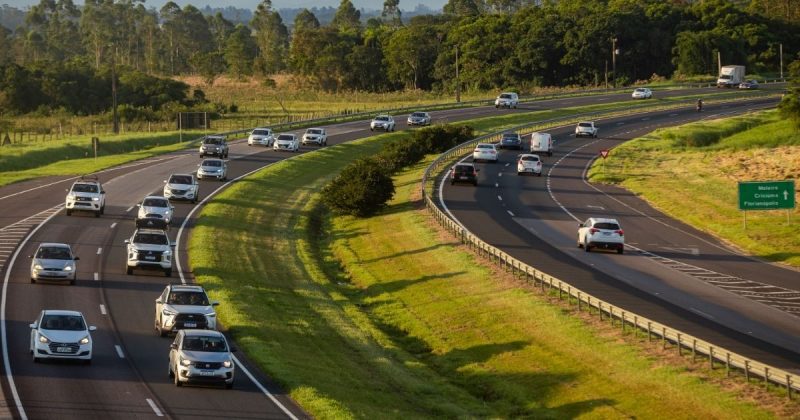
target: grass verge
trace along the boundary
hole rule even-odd
[[[617,343],[617,337],[593,334],[584,324],[536,298],[534,293],[478,263],[458,246],[432,232],[415,204],[422,164],[396,178],[397,197],[382,215],[370,219],[328,218],[314,194],[345,165],[359,157],[375,154],[386,141],[402,141],[408,133],[393,133],[331,147],[274,164],[224,191],[204,209],[189,242],[190,264],[199,282],[220,302],[219,317],[244,351],[316,418],[543,417],[616,416],[662,416],[680,405],[687,417],[766,418],[770,414],[677,368],[662,366],[640,354],[636,347]]]
[[[605,162],[605,170],[597,163],[589,172],[590,181],[618,184],[634,192],[673,218],[683,220],[732,244],[757,257],[800,267],[800,237],[797,233],[800,222],[800,207],[790,211],[750,211],[747,215],[747,229],[743,223],[743,214],[738,209],[737,185],[738,181],[800,179],[800,136],[788,121],[782,120],[775,110],[734,118],[690,124],[680,127],[660,130],[615,148]],[[687,206],[687,196],[692,202]]]

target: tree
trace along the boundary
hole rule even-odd
[[[295,34],[303,31],[319,29],[320,23],[316,17],[312,12],[307,9],[303,9],[300,13],[297,14],[294,20],[294,27],[293,29]]]
[[[459,17],[465,17],[469,16],[472,17],[480,15],[484,9],[484,3],[480,0],[449,0],[443,7],[443,14]]]
[[[217,12],[215,15],[207,18],[210,30],[218,53],[224,54],[227,42],[229,37],[234,31],[236,27],[233,23],[224,18],[221,12]]]
[[[260,50],[257,66],[266,74],[273,74],[286,69],[286,60],[289,48],[289,36],[287,27],[285,26],[279,13],[273,9],[270,0],[262,0],[255,12],[251,25],[256,32],[256,42]]]
[[[358,34],[361,28],[360,13],[354,6],[350,0],[342,0],[337,10],[331,23],[331,26],[337,29],[341,32],[345,32],[353,34]]]
[[[390,37],[385,51],[387,67],[387,73],[391,80],[398,82],[411,89],[430,89],[433,81],[431,77],[436,60],[438,50],[437,36],[433,26],[411,25],[399,29],[393,32]]]
[[[336,213],[364,217],[374,214],[384,207],[394,194],[394,187],[391,176],[380,166],[376,160],[369,158],[362,158],[345,167],[335,179],[323,188],[322,192],[323,202]]]
[[[234,78],[240,78],[253,74],[253,62],[257,55],[258,48],[252,36],[251,30],[243,24],[238,24],[226,41],[224,59],[227,64],[229,72]]]
[[[794,123],[795,127],[800,128],[800,60],[796,60],[789,65],[789,73],[792,81],[790,84],[790,90],[789,94],[785,95],[779,105],[780,114]]]
[[[402,26],[402,19],[401,17],[402,13],[399,7],[399,0],[385,0],[383,5],[383,9],[381,15],[382,20],[392,26]]]

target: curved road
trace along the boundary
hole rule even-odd
[[[79,213],[67,218],[62,210],[65,192],[74,177],[48,177],[0,188],[0,264],[4,281],[1,311],[4,343],[3,390],[10,416],[38,418],[109,418],[148,417],[194,418],[202,416],[232,418],[290,418],[307,416],[241,354],[233,391],[195,387],[177,389],[171,384],[165,372],[170,339],[157,337],[153,331],[154,300],[167,282],[194,281],[183,248],[197,213],[193,204],[177,203],[175,221],[186,222],[187,230],[172,229],[170,235],[178,242],[178,257],[182,263],[180,278],[169,279],[145,272],[128,277],[124,271],[124,241],[133,231],[134,206],[143,196],[160,192],[163,181],[170,173],[194,171],[199,160],[193,149],[128,164],[98,173],[107,191],[106,213],[101,219]],[[98,330],[93,334],[95,358],[91,366],[56,363],[33,364],[28,353],[29,324],[43,307],[80,310]],[[29,256],[37,244],[45,241],[71,243],[80,258],[78,283],[74,286],[29,283]],[[498,110],[488,107],[432,112],[436,122],[464,120],[506,113],[629,100],[628,93],[541,101],[525,104],[516,110]],[[240,176],[293,155],[248,146],[242,142],[231,144],[229,178]],[[364,121],[329,126],[329,143],[335,144],[371,135]],[[656,92],[661,97],[712,93],[713,88]],[[224,183],[201,181],[201,196],[205,198]],[[406,128],[404,116],[398,116],[398,129]],[[242,366],[252,373],[252,379],[244,374]]]

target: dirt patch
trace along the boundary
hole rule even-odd
[[[764,148],[735,152],[716,153],[713,159],[714,165],[726,178],[736,182],[743,180],[755,179],[764,180],[800,179],[800,146],[782,146],[773,148]]]

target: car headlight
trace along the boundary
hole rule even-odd
[[[223,365],[225,368],[229,368],[233,366],[233,364],[232,360],[227,360],[223,362]]]
[[[35,270],[43,270],[43,266],[40,264],[35,264],[34,267]]]
[[[190,366],[192,363],[192,361],[188,359],[181,359],[181,361],[180,361],[183,366]]]
[[[162,310],[162,314],[165,316],[171,317],[177,315],[177,312],[165,308],[163,309]]]
[[[67,197],[67,199],[74,200],[75,200],[76,196],[73,194],[69,194]]]
[[[92,201],[98,201],[100,200],[99,197],[92,197]]]
[[[171,251],[169,250],[165,250],[167,251],[164,251],[162,255],[166,257],[172,256],[171,255]]]
[[[70,265],[68,265],[64,267],[64,271],[73,271],[74,267]]]
[[[50,342],[50,340],[45,336],[40,334],[39,337],[39,342],[42,343],[46,344]]]
[[[79,341],[79,344],[86,345],[84,344],[88,344],[90,340],[88,335],[84,337]]]

